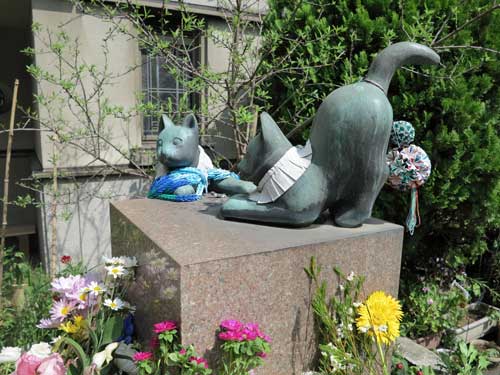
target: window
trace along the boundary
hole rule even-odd
[[[181,98],[186,91],[181,82],[177,81],[168,71],[164,65],[164,57],[150,55],[143,51],[142,54],[142,84],[144,99],[145,102],[149,102],[154,104],[166,106],[170,99],[174,112],[178,109]],[[143,135],[145,139],[154,139],[158,131],[159,118],[155,118],[152,116],[145,116],[143,126]],[[188,80],[187,72],[183,80]]]

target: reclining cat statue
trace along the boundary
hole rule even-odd
[[[270,116],[264,112],[261,116],[261,131],[249,144],[245,158],[238,165],[241,177],[246,178],[258,185],[258,193],[232,196],[220,209],[223,218],[299,227],[310,225],[326,210],[330,211],[335,224],[341,227],[357,227],[370,217],[374,203],[388,176],[386,156],[393,119],[393,110],[387,98],[388,87],[397,67],[406,65],[439,64],[440,58],[432,49],[416,43],[401,42],[389,46],[380,52],[372,63],[365,78],[359,82],[336,89],[326,97],[315,115],[308,144],[303,149],[293,147]]]
[[[188,114],[180,125],[175,125],[167,115],[161,115],[157,144],[157,154],[156,177],[151,187],[148,197],[155,198],[182,201],[186,201],[199,199],[208,182],[211,190],[229,195],[236,194],[247,194],[252,192],[257,188],[253,183],[240,180],[233,173],[215,168],[210,158],[199,144],[199,132],[197,120],[193,114]],[[175,190],[165,192],[165,186],[173,186],[162,177],[172,175],[180,171],[181,179],[175,179],[176,184]],[[182,176],[193,176],[191,183],[189,178],[182,178]],[[183,197],[195,197],[192,199],[183,199]]]

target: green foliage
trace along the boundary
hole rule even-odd
[[[488,359],[488,352],[480,352],[474,347],[472,343],[468,344],[464,342],[460,342],[454,351],[449,355],[444,355],[442,359],[450,373],[458,375],[481,375],[490,363]]]
[[[56,332],[34,328],[41,318],[48,315],[52,301],[52,294],[50,290],[50,281],[43,269],[39,266],[33,268],[24,258],[23,254],[9,249],[6,253],[4,260],[5,269],[2,294],[6,297],[2,302],[2,309],[0,313],[0,347],[11,346],[28,347],[32,344],[42,341],[50,342],[52,338],[56,336]],[[16,284],[16,281],[20,281],[25,284]]]
[[[415,284],[405,300],[404,298],[403,310],[406,312],[403,319],[402,330],[403,335],[413,338],[423,337],[431,334],[443,332],[445,330],[457,327],[458,323],[466,315],[466,299],[462,291],[455,287],[450,288],[446,290],[441,289],[436,283],[428,283],[422,284]]]
[[[364,280],[364,276],[357,276],[352,272],[346,276],[338,267],[333,267],[332,271],[337,279],[338,287],[332,291],[327,282],[321,278],[322,267],[316,263],[316,259],[312,257],[309,267],[304,269],[312,284],[313,292],[311,303],[318,332],[318,338],[320,355],[319,362],[319,374],[360,375],[379,373],[388,374],[389,369],[385,361],[388,353],[391,349],[391,345],[381,344],[365,332],[363,333],[356,325],[356,319],[358,312]]]
[[[424,264],[431,254],[444,257],[452,268],[473,263],[487,250],[488,238],[497,238],[500,225],[500,162],[498,61],[500,17],[499,7],[488,0],[474,0],[464,3],[458,0],[422,1],[412,0],[401,2],[384,0],[336,1],[271,0],[269,13],[266,19],[267,32],[264,38],[270,50],[264,67],[298,65],[305,69],[276,75],[266,83],[271,96],[270,108],[281,125],[287,130],[315,113],[323,98],[335,87],[357,81],[363,76],[376,53],[391,43],[407,40],[432,46],[442,57],[442,65],[438,67],[399,70],[393,79],[389,94],[394,111],[394,120],[409,120],[416,128],[416,142],[426,150],[433,164],[433,172],[430,179],[420,191],[420,213],[423,221],[413,237],[408,236],[405,241],[405,266],[413,271],[419,262]],[[403,223],[409,208],[409,196],[386,188],[378,200],[375,214],[391,221]],[[317,61],[324,62],[323,68],[306,69]],[[308,135],[307,129],[302,135],[302,142]],[[310,40],[304,45],[295,41]]]

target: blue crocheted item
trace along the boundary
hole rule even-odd
[[[152,198],[172,201],[187,202],[199,200],[204,192],[207,191],[209,181],[219,181],[231,177],[239,179],[239,176],[232,172],[221,169],[209,169],[206,175],[201,169],[190,167],[176,169],[165,175],[155,178],[151,186],[148,194],[148,198]],[[179,188],[188,185],[195,187],[195,194],[179,195],[175,194],[175,190]]]

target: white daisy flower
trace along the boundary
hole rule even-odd
[[[118,298],[114,298],[116,299],[106,299],[104,302],[104,306],[108,307],[113,310],[116,311],[117,311],[123,308],[124,304],[124,302],[120,299]]]
[[[115,279],[120,276],[123,276],[129,273],[128,272],[122,265],[110,265],[112,266],[107,266],[104,268],[108,271],[108,275],[111,275]]]
[[[353,281],[355,276],[355,274],[352,270],[346,278],[349,281]]]
[[[87,288],[86,287],[88,293],[93,295],[97,297],[98,295],[103,293],[107,290],[104,285],[99,284],[98,282],[92,281]]]

